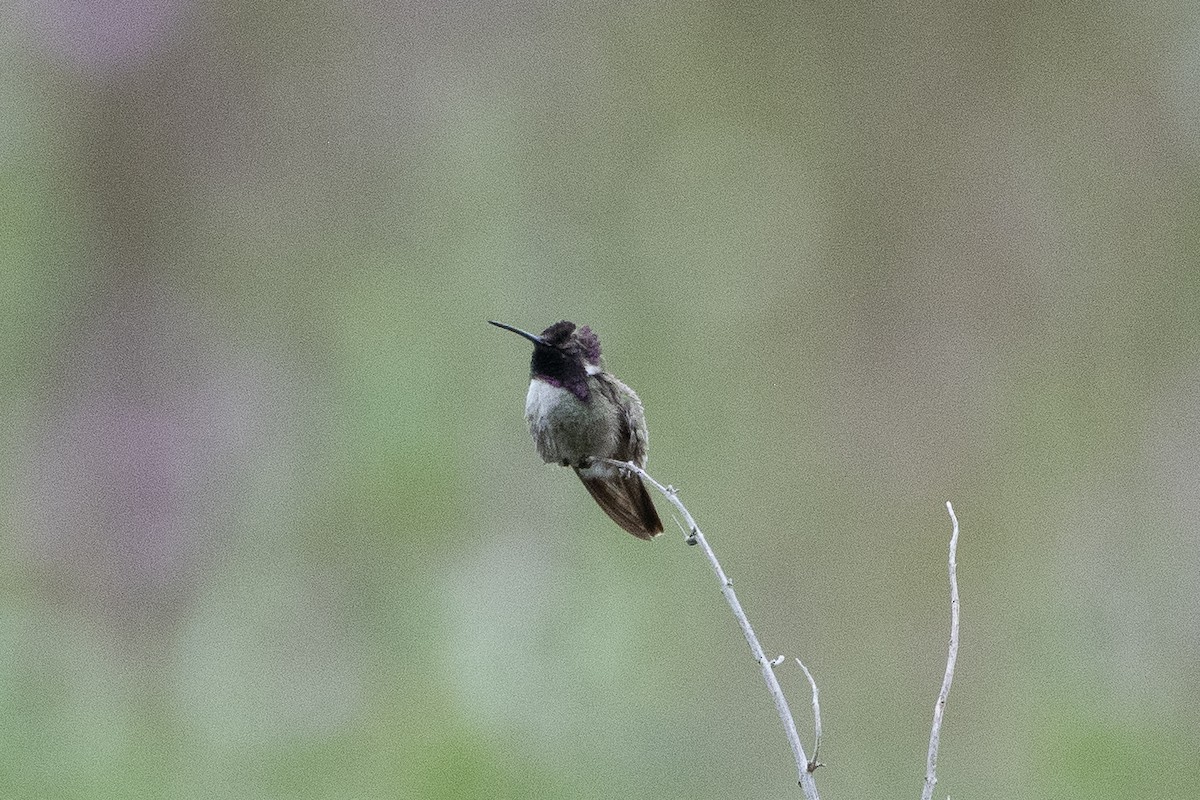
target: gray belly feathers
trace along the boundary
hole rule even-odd
[[[617,434],[612,409],[607,408],[609,401],[598,393],[592,393],[589,403],[585,403],[563,388],[536,379],[531,381],[527,397],[525,415],[538,452],[545,462],[575,465],[592,456],[611,457],[617,449]]]

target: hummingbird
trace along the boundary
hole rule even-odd
[[[598,336],[587,326],[579,327],[566,319],[555,323],[536,335],[504,323],[489,320],[490,324],[512,332],[532,342],[531,378],[525,404],[525,416],[537,451],[544,461],[572,467],[596,502],[621,527],[638,538],[649,540],[664,528],[646,488],[638,474],[593,460],[603,458],[631,462],[642,468],[646,463],[648,438],[643,406],[635,391],[604,369]]]

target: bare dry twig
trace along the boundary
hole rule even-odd
[[[956,572],[956,554],[959,531],[959,524],[951,503],[947,500],[946,507],[952,521],[952,535],[949,550],[948,568],[951,594],[951,624],[948,654],[943,681],[934,712],[927,758],[927,771],[921,800],[931,800],[937,780],[936,767],[940,735],[945,707],[953,680],[959,643],[959,626],[960,610],[959,595]]]
[[[783,725],[795,758],[800,785],[808,800],[820,800],[812,773],[811,763],[806,756],[790,709],[776,676],[772,660],[768,659],[733,589],[732,581],[725,572],[694,519],[679,498],[674,487],[664,486],[635,464],[611,459],[601,459],[615,466],[634,472],[653,486],[667,498],[681,514],[686,525],[685,540],[689,545],[699,545],[707,558],[720,584],[722,593],[731,609],[746,639],[755,660],[759,665]]]
[[[812,692],[812,704],[814,719],[814,741],[812,758],[808,765],[808,770],[811,772],[823,765],[819,760],[819,751],[822,735],[822,726],[819,702],[819,692],[816,682],[808,668],[800,659],[796,658],[796,662],[804,673],[810,685]]]
[[[661,484],[635,463],[611,459],[597,459],[637,474],[661,493],[680,513],[687,527],[682,526],[687,545],[700,545],[719,582],[721,590],[736,619],[759,666],[784,727],[786,736],[794,754],[800,785],[808,800],[820,800],[812,773],[821,765],[817,758],[822,734],[818,687],[812,675],[800,659],[796,659],[811,686],[814,721],[814,744],[813,757],[810,761],[805,752],[786,698],[775,675],[775,668],[784,661],[783,655],[773,660],[767,657],[732,587],[732,581],[725,572],[699,527],[673,487]],[[956,569],[956,559],[959,525],[951,503],[947,501],[946,506],[953,525],[948,564],[951,593],[951,627],[949,649],[943,682],[934,711],[927,761],[927,772],[921,800],[931,800],[936,782],[936,766],[939,742],[945,707],[953,679],[959,642],[959,597]]]

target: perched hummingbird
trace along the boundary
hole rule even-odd
[[[648,540],[664,529],[641,477],[608,464],[592,462],[592,458],[607,458],[645,465],[648,439],[642,403],[635,392],[604,369],[599,339],[588,326],[580,327],[564,320],[547,327],[539,336],[500,322],[488,322],[530,340],[534,346],[531,364],[531,379],[524,411],[537,451],[544,461],[572,467],[597,503],[618,525],[635,536]]]

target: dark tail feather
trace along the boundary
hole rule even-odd
[[[637,474],[619,472],[615,469],[604,477],[585,475],[576,467],[576,473],[599,506],[622,528],[637,537],[646,540],[663,531],[663,526],[647,490]]]

